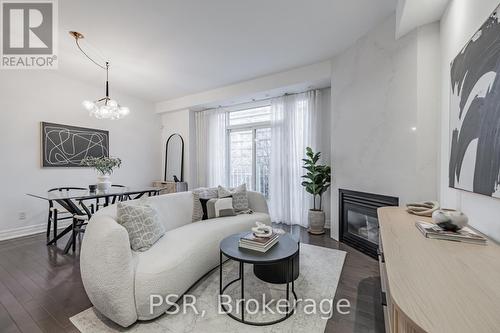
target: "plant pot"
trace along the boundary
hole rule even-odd
[[[308,218],[309,226],[308,231],[309,233],[317,235],[324,234],[325,232],[324,225],[325,227],[325,215],[324,211],[316,210],[309,210],[308,214]]]
[[[97,189],[100,191],[106,191],[111,189],[111,186],[112,184],[110,180],[110,176],[108,175],[100,175],[96,178],[98,178]]]

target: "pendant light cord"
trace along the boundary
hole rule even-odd
[[[106,96],[109,100],[109,63],[110,62],[106,61],[106,69],[105,67],[106,71]],[[107,99],[105,103],[106,105],[107,103]]]
[[[106,67],[103,66],[91,58],[81,47],[79,43],[79,38],[75,38],[76,44],[79,50],[91,61],[96,65],[105,70],[108,71],[109,66],[109,62],[106,62]]]
[[[100,64],[90,57],[81,47],[79,43],[79,37],[75,37],[75,41],[78,48],[81,52],[83,54],[91,61],[97,66],[105,70],[106,72],[106,93],[105,104],[106,106],[109,99],[109,61],[106,61],[104,66]]]

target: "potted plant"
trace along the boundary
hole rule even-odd
[[[304,186],[307,192],[313,195],[313,208],[309,210],[308,215],[309,228],[308,231],[312,234],[324,234],[325,214],[322,210],[322,195],[327,191],[331,184],[331,170],[330,166],[318,164],[321,156],[321,152],[314,153],[310,147],[306,147],[306,157],[308,158],[303,159],[304,164],[303,168],[307,170],[306,174],[301,177],[305,179],[302,183],[302,186]],[[318,196],[319,198],[319,204],[318,209],[316,205]]]
[[[81,165],[94,168],[98,174],[98,181],[97,186],[98,190],[109,190],[111,187],[110,175],[113,173],[113,169],[121,167],[121,158],[109,157],[103,156],[105,157],[86,157],[81,161]]]

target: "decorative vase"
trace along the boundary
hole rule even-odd
[[[308,214],[308,218],[309,226],[308,231],[309,233],[317,235],[324,234],[325,232],[324,228],[325,224],[325,213],[324,211],[316,210],[309,210]]]
[[[441,209],[433,212],[432,217],[433,221],[439,226],[445,230],[454,231],[460,230],[462,228],[467,225],[468,221],[468,217],[463,213],[459,211],[448,209]]]
[[[111,186],[110,175],[98,175],[98,179],[97,188],[99,191],[105,191],[110,190]]]

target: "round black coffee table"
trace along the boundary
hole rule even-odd
[[[293,296],[297,301],[297,296],[295,292],[294,281],[298,276],[299,272],[298,262],[299,252],[299,242],[295,240],[288,234],[281,235],[277,244],[264,253],[242,248],[239,248],[239,241],[241,237],[245,236],[248,232],[231,235],[220,242],[220,264],[219,268],[220,278],[220,283],[219,296],[223,295],[225,290],[234,283],[241,281],[241,290],[240,303],[241,319],[228,311],[224,304],[220,306],[226,314],[232,318],[245,324],[260,326],[271,325],[282,321],[290,317],[294,312],[294,308],[290,309],[290,305],[288,304],[285,316],[277,320],[265,322],[255,322],[245,320],[244,276],[244,263],[253,264],[256,276],[265,281],[273,283],[286,283],[286,299],[289,303],[290,291],[290,283]],[[223,255],[230,259],[239,262],[239,276],[235,279],[224,286],[222,270]],[[272,277],[273,273],[277,273],[277,277]]]

